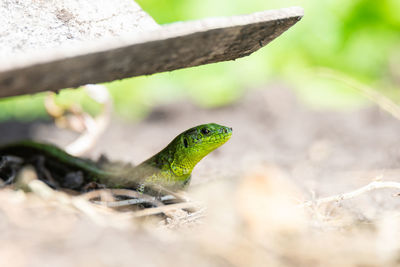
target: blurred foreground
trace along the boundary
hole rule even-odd
[[[37,183],[29,184],[33,193],[5,190],[0,191],[1,234],[0,239],[0,266],[187,266],[195,262],[200,266],[398,266],[400,226],[398,189],[367,190],[343,201],[341,194],[355,190],[375,180],[400,182],[398,163],[400,156],[398,137],[400,126],[396,119],[375,107],[365,108],[354,112],[342,111],[312,111],[299,104],[291,92],[278,83],[268,90],[253,91],[237,104],[212,110],[205,110],[188,103],[175,103],[154,109],[146,120],[135,125],[130,125],[114,120],[100,139],[92,154],[93,158],[104,152],[110,159],[139,162],[158,151],[179,132],[194,125],[207,122],[222,123],[233,127],[233,137],[226,145],[204,159],[193,172],[193,182],[189,192],[190,198],[201,203],[196,213],[181,210],[169,211],[167,216],[154,216],[139,220],[131,213],[121,213],[96,206],[81,198],[53,191]],[[0,125],[4,142],[27,137],[55,142],[62,145],[75,138],[74,134],[58,130],[51,124],[10,123]],[[321,196],[337,195],[336,200],[325,203],[317,202]]]

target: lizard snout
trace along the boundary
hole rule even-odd
[[[220,132],[222,133],[229,134],[227,133],[232,133],[232,128],[230,127],[224,127],[220,129]]]

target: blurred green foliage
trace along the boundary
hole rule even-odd
[[[32,96],[24,96],[5,98],[0,98],[0,121],[3,121],[11,119],[15,119],[25,121],[46,117],[46,112],[43,103],[44,98],[44,94],[40,93]]]
[[[400,86],[400,18],[398,14],[400,7],[400,0],[328,0],[324,1],[314,0],[302,1],[290,0],[271,0],[267,1],[251,0],[136,0],[159,24],[216,16],[229,16],[291,6],[302,6],[305,10],[305,17],[292,28],[263,49],[248,57],[231,62],[225,62],[142,77],[127,79],[106,84],[114,98],[117,114],[125,118],[136,118],[144,116],[150,107],[158,104],[188,98],[193,100],[200,105],[208,107],[228,104],[240,98],[245,90],[264,86],[269,82],[279,80],[293,88],[301,99],[315,107],[331,107],[340,108],[357,107],[366,101],[358,92],[347,87],[341,82],[330,80],[319,75],[320,68],[330,68],[365,83],[398,101],[397,91]],[[43,116],[44,110],[41,105],[39,96],[0,100],[0,120],[11,115],[14,109],[14,116],[28,118]],[[78,91],[70,92],[68,99],[74,99],[83,92]],[[30,112],[30,107],[36,111]]]

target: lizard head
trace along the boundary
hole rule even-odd
[[[211,152],[222,145],[229,140],[232,134],[232,128],[212,123],[197,126],[189,129],[176,137],[171,144],[174,144],[175,151],[171,165],[172,170],[177,176],[190,174],[195,165],[204,157]]]

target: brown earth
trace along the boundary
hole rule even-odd
[[[233,127],[233,135],[230,141],[207,157],[196,167],[190,192],[197,199],[206,201],[210,217],[217,220],[206,221],[207,227],[190,227],[198,233],[194,239],[186,237],[194,233],[183,231],[185,237],[166,234],[158,235],[160,229],[148,232],[140,230],[119,230],[112,227],[93,226],[90,220],[76,218],[66,226],[63,235],[42,230],[34,234],[40,227],[40,218],[56,221],[63,217],[56,212],[41,216],[32,215],[33,228],[25,229],[12,221],[0,228],[9,232],[1,238],[3,247],[12,242],[15,246],[4,252],[5,258],[12,257],[23,246],[31,253],[27,257],[37,260],[33,266],[40,266],[47,257],[59,267],[73,263],[83,266],[130,266],[130,254],[145,266],[170,265],[185,266],[194,260],[206,266],[241,266],[249,260],[249,266],[259,266],[260,261],[271,266],[333,266],[339,262],[343,267],[358,264],[391,264],[396,261],[390,253],[379,254],[381,247],[374,245],[383,243],[383,251],[386,245],[381,233],[386,233],[385,237],[400,233],[398,227],[387,233],[376,223],[399,207],[400,199],[392,189],[371,192],[351,200],[341,202],[324,212],[315,212],[310,224],[319,229],[316,233],[301,228],[302,222],[296,222],[302,215],[295,215],[296,237],[284,235],[279,237],[260,231],[259,221],[272,226],[267,219],[248,212],[250,206],[234,209],[253,199],[258,200],[257,187],[263,188],[263,183],[249,183],[246,177],[256,177],[262,181],[282,176],[288,178],[284,185],[274,185],[278,190],[277,195],[285,194],[288,187],[296,187],[303,199],[311,199],[314,191],[317,197],[338,194],[357,189],[379,177],[384,180],[400,181],[400,145],[398,141],[400,122],[376,107],[367,107],[354,111],[321,111],[311,110],[298,102],[291,91],[279,85],[273,86],[267,90],[250,91],[239,103],[218,109],[202,109],[186,102],[174,103],[155,108],[147,119],[134,125],[114,119],[90,156],[96,157],[103,153],[113,160],[123,160],[138,163],[160,150],[181,131],[198,124],[214,122]],[[0,125],[2,134],[1,143],[23,138],[51,141],[62,146],[75,138],[74,134],[57,129],[52,124],[44,123],[25,124],[10,122]],[[9,217],[9,204],[0,208]],[[24,243],[24,235],[30,236],[29,246]],[[216,231],[212,231],[222,220],[223,226]],[[260,175],[256,174],[260,167],[267,171]],[[19,211],[26,217],[21,210],[28,209],[33,204],[28,204]],[[249,228],[236,225],[243,221]],[[324,219],[314,219],[322,213]],[[346,252],[349,258],[339,258]],[[80,257],[69,258],[65,255],[75,255]],[[64,257],[57,257],[58,253],[65,253]],[[264,234],[267,240],[258,240]],[[261,204],[265,197],[261,191]],[[45,255],[42,261],[37,255]],[[41,235],[47,236],[43,242]],[[210,244],[216,247],[207,249]],[[85,257],[84,252],[93,258]],[[317,247],[314,255],[313,245]],[[342,213],[338,208],[347,211]],[[352,218],[349,222],[348,213]]]
[[[188,102],[178,102],[155,108],[145,121],[137,123],[128,123],[114,119],[92,152],[87,156],[95,158],[102,153],[111,159],[128,161],[137,164],[157,152],[178,134],[184,130],[198,124],[214,122],[233,127],[234,134],[230,141],[221,148],[204,159],[195,169],[193,175],[193,184],[201,184],[213,179],[236,177],[249,170],[252,166],[265,163],[277,165],[290,174],[297,184],[307,190],[314,190],[322,194],[342,192],[364,183],[379,175],[396,179],[393,173],[400,167],[400,145],[398,141],[398,133],[400,129],[400,122],[374,106],[354,111],[322,111],[310,110],[300,103],[290,90],[278,85],[266,90],[251,91],[240,102],[230,106],[214,109],[202,109]],[[0,124],[1,137],[0,143],[29,138],[37,140],[44,140],[63,146],[76,137],[74,133],[56,128],[53,124],[45,122],[27,123],[7,122]],[[350,178],[347,174],[354,174]]]

